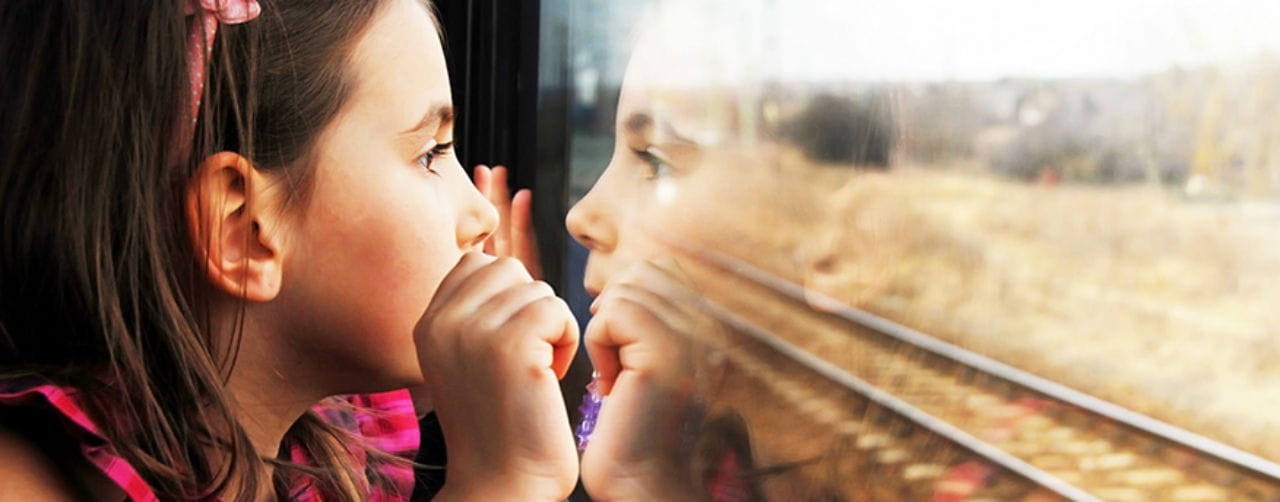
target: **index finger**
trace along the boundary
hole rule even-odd
[[[433,296],[425,315],[429,316],[439,309],[438,299],[450,297],[465,283],[465,279],[481,268],[495,261],[496,257],[479,252],[469,252],[464,254],[454,267],[442,280]]]
[[[497,208],[498,204],[493,203],[493,197],[491,196],[492,176],[492,170],[487,165],[481,164],[477,164],[474,170],[474,184],[478,191]],[[494,239],[492,235],[483,242],[482,249],[485,253],[492,255],[496,254]]]
[[[512,255],[523,263],[535,279],[542,279],[542,274],[536,236],[532,223],[532,192],[527,189],[521,189],[512,197],[510,211],[510,246]]]
[[[494,166],[491,172],[488,195],[492,204],[498,209],[499,219],[498,229],[491,238],[494,243],[494,251],[497,256],[511,256],[511,207],[512,203],[508,186],[508,170],[502,166]]]

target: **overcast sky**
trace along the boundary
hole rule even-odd
[[[1166,69],[1174,65],[1195,66],[1209,62],[1230,64],[1254,60],[1265,51],[1280,55],[1280,0],[1073,0],[1069,1],[1007,0],[745,0],[739,5],[775,3],[779,18],[765,21],[763,34],[775,29],[778,63],[783,73],[804,80],[856,79],[931,80],[945,79],[984,80],[1011,76],[1034,77],[1075,77],[1130,76]]]

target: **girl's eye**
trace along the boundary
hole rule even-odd
[[[671,173],[673,168],[667,156],[661,150],[653,146],[642,150],[636,149],[632,150],[637,156],[647,164],[649,168],[649,172],[645,179],[655,179],[664,177]]]
[[[454,143],[452,141],[438,145],[434,139],[427,146],[427,151],[415,159],[419,166],[426,170],[434,173],[436,172],[432,165],[433,161],[439,157],[451,153]]]

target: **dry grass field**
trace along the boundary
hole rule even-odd
[[[1155,417],[1280,461],[1280,254],[1280,205],[1190,201],[1156,187],[1040,186],[1001,180],[977,173],[904,167],[888,173],[856,173],[847,169],[817,168],[793,188],[795,198],[807,192],[821,208],[805,207],[802,213],[826,215],[803,226],[806,236],[788,243],[803,249],[805,265],[798,272],[809,287],[965,347]]]

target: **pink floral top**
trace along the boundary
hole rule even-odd
[[[0,414],[5,407],[35,407],[54,411],[64,419],[68,433],[75,437],[85,458],[123,490],[132,502],[158,502],[158,498],[134,468],[114,453],[109,443],[78,402],[77,391],[37,380],[0,382]],[[337,408],[326,406],[315,408],[326,420],[359,435],[372,446],[411,459],[416,455],[420,439],[417,418],[407,389],[383,393],[336,397],[354,406]],[[380,474],[393,482],[391,487],[372,486],[370,502],[408,501],[413,488],[413,472],[408,466],[389,466],[381,467]],[[301,487],[293,501],[302,502],[319,502],[324,499],[317,490]],[[292,452],[293,462],[306,463],[306,456],[300,449]],[[356,451],[357,465],[364,465],[364,456]]]

